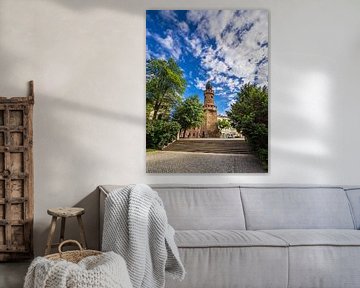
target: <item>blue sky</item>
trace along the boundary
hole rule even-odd
[[[207,81],[211,81],[215,91],[215,100],[219,114],[224,114],[231,104],[243,84],[249,82],[264,85],[268,85],[268,12],[264,10],[148,10],[146,14],[146,56],[148,60],[150,57],[167,59],[172,56],[183,70],[187,85],[184,97],[197,94],[203,102],[203,91]]]

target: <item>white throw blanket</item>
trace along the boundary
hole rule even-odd
[[[152,190],[149,186],[142,184],[125,187],[109,194],[105,201],[105,206],[104,225],[102,247],[102,251],[113,251],[121,255],[126,261],[131,281],[134,288],[162,288],[165,284],[165,270],[176,279],[183,280],[185,272],[179,256],[178,249],[174,241],[174,229],[168,224],[166,213],[164,209],[162,201],[156,191]]]
[[[83,259],[77,264],[62,260],[55,261],[42,257],[38,257],[34,259],[29,268],[25,278],[24,288],[86,288],[90,287],[105,288],[132,288],[129,276],[124,259],[120,256],[112,252],[111,252],[96,256],[90,256]]]

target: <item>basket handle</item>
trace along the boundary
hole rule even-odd
[[[74,240],[66,240],[62,242],[61,242],[58,248],[58,251],[60,255],[61,256],[63,252],[62,249],[63,245],[67,244],[68,243],[76,244],[79,248],[80,252],[84,251],[83,250],[82,246],[81,245],[78,241]]]

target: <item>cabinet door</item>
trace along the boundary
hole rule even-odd
[[[32,126],[31,122],[32,108],[30,105],[22,104],[1,104],[0,107],[0,261],[5,261],[15,259],[27,258],[32,256],[32,222],[33,218],[32,189]]]

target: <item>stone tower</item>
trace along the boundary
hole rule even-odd
[[[183,137],[186,138],[220,138],[220,132],[217,126],[217,108],[214,102],[214,91],[212,86],[210,82],[207,82],[205,91],[204,92],[204,103],[203,107],[204,111],[204,121],[201,127],[189,129]]]
[[[205,117],[203,126],[201,130],[202,130],[202,134],[201,136],[205,138],[218,138],[219,136],[219,131],[217,125],[217,107],[215,106],[214,99],[214,91],[212,86],[210,82],[206,82],[206,88],[204,92],[204,111]]]

